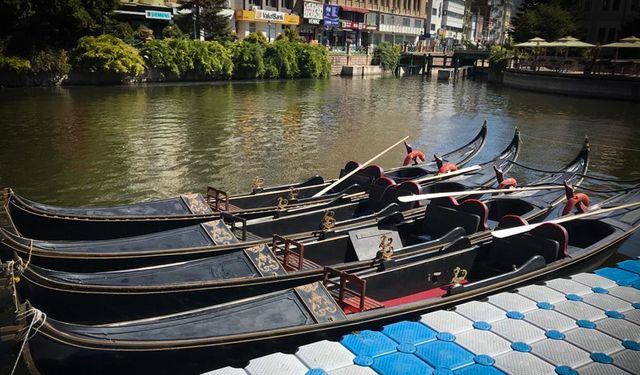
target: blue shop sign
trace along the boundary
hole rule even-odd
[[[145,17],[148,19],[152,19],[171,20],[173,15],[169,12],[160,11],[146,10],[145,13]]]
[[[340,7],[338,5],[324,4],[324,25],[328,27],[335,27],[339,26],[340,22],[339,17],[339,11]]]

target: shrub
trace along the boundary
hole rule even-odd
[[[265,75],[266,78],[295,78],[300,76],[300,69],[298,65],[298,56],[296,43],[289,42],[285,37],[267,46],[264,56],[266,70]]]
[[[295,29],[291,28],[285,28],[283,32],[277,36],[276,41],[285,39],[292,42],[303,42],[304,40],[298,33]]]
[[[140,52],[144,58],[147,66],[156,70],[164,77],[171,73],[177,76],[181,76],[187,71],[194,69],[194,65],[191,52],[191,41],[187,39],[175,39],[171,38],[162,40],[153,40],[145,43]]]
[[[181,38],[186,37],[186,36],[177,25],[169,25],[162,29],[162,37],[165,38]]]
[[[134,31],[130,24],[125,22],[121,22],[116,24],[109,28],[110,33],[119,38],[123,40],[129,44],[133,44],[135,37]]]
[[[61,49],[55,50],[43,50],[35,53],[31,60],[32,72],[37,73],[51,73],[59,75],[66,75],[71,69],[66,51]]]
[[[194,44],[191,52],[194,66],[196,72],[208,78],[228,78],[232,75],[234,66],[231,52],[221,44],[215,41],[192,41]]]
[[[26,73],[30,71],[32,67],[30,61],[19,57],[11,56],[5,56],[0,53],[0,71],[5,71],[13,73]]]
[[[491,48],[489,58],[489,66],[492,71],[499,73],[503,71],[507,67],[508,61],[513,55],[512,51],[500,46],[496,45]]]
[[[331,72],[331,64],[328,57],[327,49],[323,46],[300,43],[298,46],[298,63],[301,77],[318,78],[324,78],[329,76]]]
[[[258,44],[245,41],[235,42],[233,46],[233,57],[234,71],[233,75],[238,78],[249,79],[255,79],[263,76],[265,72],[264,55],[264,49]]]
[[[245,37],[244,41],[250,43],[258,44],[262,46],[266,46],[268,44],[268,40],[267,39],[262,32],[252,32],[254,33],[250,33],[247,37]]]
[[[134,38],[143,42],[149,41],[154,39],[154,37],[153,30],[143,25],[140,25],[133,35],[136,37]]]
[[[383,70],[392,70],[396,67],[399,62],[400,56],[401,54],[400,45],[393,45],[387,42],[383,42],[377,46],[374,50],[372,62],[373,65],[380,65]]]
[[[80,71],[93,72],[106,72],[122,74],[133,77],[138,76],[144,72],[144,62],[139,55],[137,50],[120,39],[112,35],[104,34],[97,37],[87,36],[80,38],[76,47],[73,51],[72,57],[72,61],[74,68]]]

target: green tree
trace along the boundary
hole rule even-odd
[[[372,62],[373,65],[380,65],[383,70],[391,70],[395,68],[398,63],[400,59],[401,53],[399,45],[393,45],[387,42],[383,42],[378,45],[374,50]]]
[[[537,36],[537,34],[526,39],[518,39],[515,34],[518,32],[522,33],[522,29],[528,27],[530,20],[530,16],[524,16],[527,11],[535,10],[539,7],[545,5],[556,6],[568,12],[572,15],[574,22],[578,20],[578,16],[580,13],[578,9],[578,2],[574,0],[524,0],[519,6],[517,11],[511,21],[511,27],[510,31],[516,42],[522,42],[533,37]]]
[[[140,76],[144,71],[144,62],[137,50],[120,39],[112,35],[106,34],[96,37],[90,36],[86,36],[79,39],[77,46],[72,52],[72,60],[74,69],[87,72],[94,72],[117,73],[132,77]]]
[[[268,40],[267,39],[262,32],[253,32],[251,33],[245,37],[244,41],[250,43],[258,44],[264,47],[268,44]]]
[[[79,37],[101,31],[105,25],[111,23],[112,12],[119,6],[119,0],[0,0],[0,39],[7,39],[6,53],[29,57],[37,50],[48,48],[60,48],[67,49],[74,46]]]
[[[184,17],[193,20],[195,17],[194,24],[195,30],[193,30],[194,35],[194,39],[198,39],[202,31],[206,40],[213,40],[222,42],[235,38],[229,26],[229,19],[231,18],[220,13],[227,8],[227,0],[179,0],[179,10],[188,10],[192,13],[181,16],[182,20],[183,28],[189,23],[184,21]]]
[[[549,41],[555,40],[564,36],[575,34],[577,28],[575,18],[572,13],[555,4],[549,5],[540,5],[536,7],[525,10],[521,17],[519,17],[517,25],[514,26],[512,33],[513,37],[516,42],[522,42],[535,37],[541,37]]]
[[[286,27],[283,32],[279,34],[275,41],[280,40],[281,40],[285,38],[289,41],[294,42],[304,42],[304,40],[295,29]]]
[[[244,41],[240,41],[235,43],[232,49],[234,70],[233,75],[238,78],[247,79],[253,79],[262,77],[265,73],[264,54],[264,48],[258,44]]]

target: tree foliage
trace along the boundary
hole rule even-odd
[[[375,47],[373,55],[372,64],[376,65],[380,65],[383,70],[390,70],[394,69],[399,62],[401,51],[399,45],[393,45],[387,42],[384,42]]]
[[[240,41],[234,44],[233,49],[234,77],[245,79],[253,79],[262,77],[265,72],[264,56],[263,55],[264,51],[262,46],[256,43],[252,43],[245,41]]]
[[[298,58],[300,73],[302,77],[313,78],[327,78],[331,73],[331,64],[328,57],[328,51],[323,45],[312,45],[304,43],[298,44],[299,48]]]
[[[523,42],[535,37],[540,37],[548,41],[551,41],[569,35],[574,35],[577,29],[575,17],[568,11],[555,4],[546,4],[525,10],[519,18],[512,31],[513,37],[516,42]]]
[[[24,57],[31,57],[33,51],[48,48],[71,48],[81,36],[94,34],[108,24],[113,11],[119,6],[119,0],[0,0],[0,39],[8,39],[7,48],[7,53]]]
[[[244,38],[244,42],[252,43],[260,45],[264,47],[268,44],[268,40],[262,32],[253,32],[249,34]]]
[[[300,68],[298,64],[298,52],[299,48],[296,44],[291,42],[285,37],[267,46],[265,50],[265,78],[295,78],[300,76]]]
[[[230,16],[220,13],[227,8],[227,0],[178,0],[180,10],[188,10],[192,13],[179,16],[184,19],[177,22],[186,26],[190,24],[185,19],[192,20],[195,18],[195,30],[197,40],[203,31],[206,40],[213,40],[222,42],[235,39],[229,24]]]
[[[90,36],[86,36],[79,39],[77,47],[72,52],[72,60],[74,68],[80,71],[91,72],[118,73],[133,77],[141,75],[144,71],[144,62],[136,49],[126,43],[113,35],[105,34],[97,37]]]
[[[507,66],[509,59],[513,57],[512,50],[506,48],[501,46],[496,45],[491,48],[489,58],[489,66],[492,71],[499,73],[503,71]]]

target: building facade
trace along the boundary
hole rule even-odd
[[[239,39],[243,39],[251,33],[256,32],[262,32],[269,41],[273,41],[285,28],[290,27],[297,28],[300,24],[300,16],[294,13],[294,0],[233,0],[233,6],[234,12],[233,17],[236,35]]]
[[[511,24],[511,19],[513,12],[513,0],[471,0],[471,15],[476,17],[478,21],[482,20],[482,25],[477,28],[474,40],[480,44],[503,44],[507,38]]]
[[[580,22],[580,26],[586,31],[585,42],[596,44],[604,44],[613,42],[621,38],[620,32],[626,23],[632,21],[640,16],[640,0],[579,0],[579,8],[581,13]]]
[[[470,23],[471,19],[468,14],[467,5],[465,0],[431,0],[427,17],[427,24],[429,37],[436,46],[450,46],[458,44],[468,38],[470,24],[465,25],[465,23]]]
[[[119,8],[114,11],[116,17],[119,21],[129,23],[134,30],[141,26],[145,26],[153,31],[155,36],[160,36],[163,29],[167,26],[172,23],[176,12],[175,8],[177,5],[175,1],[153,0],[121,0]]]

